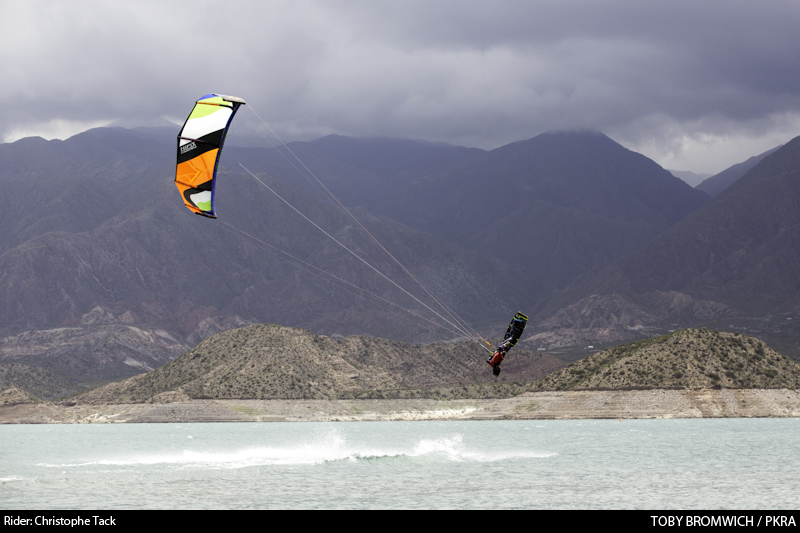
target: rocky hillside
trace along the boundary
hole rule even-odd
[[[522,347],[545,346],[556,349],[572,346],[600,345],[612,346],[662,334],[670,329],[678,329],[680,325],[703,324],[721,317],[728,319],[741,317],[741,312],[718,302],[697,299],[685,294],[673,292],[655,292],[642,295],[593,295],[564,308],[545,320],[536,323],[530,328],[522,342]]]
[[[109,381],[114,381],[152,370],[180,356],[202,340],[220,331],[249,324],[237,317],[209,317],[201,321],[186,340],[161,328],[133,324],[137,321],[130,311],[118,317],[98,306],[81,318],[80,322],[68,327],[28,331],[0,338],[0,368],[23,368],[32,373],[28,378],[17,372],[12,380],[4,384],[0,370],[0,387],[13,385],[44,399],[60,397],[90,388]],[[52,375],[53,379],[42,379],[39,371]],[[150,311],[158,311],[157,306],[150,306]],[[40,384],[32,387],[33,382]]]
[[[352,336],[337,340],[313,334],[309,331],[269,324],[260,324],[218,333],[174,361],[151,372],[105,386],[69,400],[77,402],[104,403],[135,403],[207,398],[224,399],[297,399],[423,397],[427,393],[421,389],[460,388],[462,396],[486,395],[488,389],[474,385],[481,382],[510,384],[535,381],[563,366],[562,361],[548,355],[515,350],[507,356],[500,379],[494,378],[484,360],[488,354],[476,343],[445,343],[425,345],[413,345],[386,339]]]
[[[25,404],[36,404],[41,402],[38,398],[23,390],[21,390],[15,387],[4,389],[0,389],[0,407],[4,407]]]
[[[800,388],[800,365],[771,349],[759,339],[743,335],[703,329],[684,329],[674,333],[618,346],[589,356],[545,377],[534,386],[536,390],[624,389],[645,388],[685,388],[692,389],[715,388]]]
[[[48,400],[85,390],[87,387],[82,387],[45,369],[16,363],[0,364],[0,391],[2,391],[2,398],[0,404],[19,403],[25,403],[39,399]]]

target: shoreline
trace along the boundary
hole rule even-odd
[[[0,424],[161,423],[224,422],[322,422],[347,421],[493,420],[639,419],[786,417],[800,417],[800,390],[780,389],[721,389],[679,390],[653,389],[638,391],[560,391],[530,392],[507,399],[411,400],[192,400],[158,404],[115,404],[66,406],[53,403],[23,403],[0,407]]]

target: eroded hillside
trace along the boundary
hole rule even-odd
[[[151,372],[103,387],[76,397],[71,401],[101,403],[137,403],[209,398],[220,399],[299,399],[423,397],[427,395],[468,397],[507,396],[524,391],[524,386],[563,366],[562,361],[544,354],[515,350],[507,357],[499,380],[493,377],[485,362],[486,352],[476,343],[445,343],[414,345],[386,339],[352,336],[337,340],[299,329],[270,324],[259,324],[216,334],[174,361]]]
[[[800,365],[768,347],[763,341],[752,336],[702,329],[684,329],[674,333],[618,346],[589,356],[547,376],[533,387],[538,390],[664,388],[702,389],[707,388],[800,388]]]

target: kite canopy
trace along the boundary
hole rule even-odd
[[[196,214],[216,219],[214,203],[216,172],[227,129],[239,106],[246,103],[243,99],[233,96],[209,94],[198,100],[178,136],[177,164],[175,182],[187,208]]]

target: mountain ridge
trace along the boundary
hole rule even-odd
[[[711,196],[715,197],[740,178],[769,155],[770,155],[779,149],[784,145],[780,145],[767,151],[749,158],[745,161],[732,166],[715,175],[711,176],[704,180],[699,184],[695,186],[696,189],[702,190]]]
[[[72,397],[67,401],[79,403],[135,403],[170,402],[176,399],[228,398],[247,399],[307,399],[425,397],[425,390],[448,386],[463,387],[463,394],[470,395],[469,386],[479,383],[498,383],[531,382],[564,364],[552,356],[518,350],[509,353],[499,378],[494,378],[485,363],[485,352],[474,343],[453,343],[414,345],[379,338],[352,336],[336,340],[304,330],[269,324],[260,324],[225,331],[208,338],[179,358],[155,370]]]
[[[228,145],[224,150],[218,182],[218,221],[201,220],[184,211],[173,185],[175,146],[167,128],[156,131],[100,128],[65,141],[23,140],[0,147],[0,180],[17,211],[0,222],[10,230],[0,240],[0,298],[15,304],[0,310],[0,332],[8,338],[30,332],[78,327],[75,340],[108,334],[120,340],[115,324],[82,324],[96,309],[151,335],[160,328],[187,347],[224,328],[251,323],[275,322],[337,337],[355,333],[424,343],[457,337],[457,332],[439,330],[405,312],[428,313],[422,306],[375,278],[359,261],[307,225],[236,165],[237,160],[342,242],[397,280],[413,283],[307,176],[301,176],[290,153]],[[403,140],[332,137],[288,145],[410,270],[487,339],[503,331],[510,315],[521,309],[535,318],[520,346],[564,346],[565,341],[593,344],[591,335],[609,333],[608,342],[623,342],[672,326],[670,321],[739,320],[741,286],[709,288],[708,278],[689,290],[679,283],[647,282],[664,276],[675,257],[654,250],[654,269],[617,273],[617,277],[646,291],[616,284],[611,265],[649,245],[684,222],[716,201],[732,202],[721,220],[748,205],[723,199],[749,180],[746,175],[713,201],[645,157],[624,148],[600,132],[551,132],[489,151]],[[792,232],[784,232],[757,252],[767,258],[773,250],[784,255],[760,269],[774,273],[791,264]],[[711,232],[693,248],[718,250],[733,239],[727,230],[759,236],[751,227],[733,224]],[[400,305],[397,309],[283,255],[258,240],[277,247]],[[755,258],[749,250],[721,270],[730,275]],[[785,194],[783,211],[767,225],[790,221],[792,194]],[[152,368],[148,358],[131,353],[131,361]],[[780,293],[779,275],[769,290]],[[42,356],[32,344],[28,358]],[[168,349],[157,358],[175,357]],[[232,228],[244,228],[253,239]]]
[[[721,305],[719,315],[692,322],[682,322],[682,326],[734,327],[728,319],[738,323],[738,327],[760,335],[792,358],[800,355],[800,333],[790,320],[800,306],[800,273],[798,252],[800,239],[800,136],[765,158],[705,206],[689,215],[669,229],[632,253],[582,275],[552,300],[539,316],[547,317],[570,305],[574,305],[591,297],[617,295],[627,300],[647,298],[653,300],[656,294],[674,292],[701,301],[712,301]],[[667,308],[649,307],[649,312],[657,315],[647,325],[665,328],[669,319]]]

